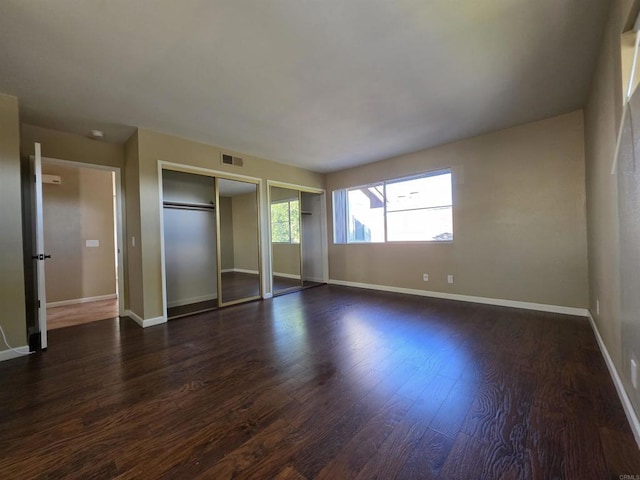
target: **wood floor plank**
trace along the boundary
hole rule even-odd
[[[365,465],[376,453],[382,444],[407,412],[413,401],[399,395],[394,395],[363,427],[358,433],[352,436],[348,443],[341,448],[337,455],[326,464],[315,478],[329,480],[355,478]]]
[[[48,329],[54,329],[72,326],[118,317],[119,313],[118,299],[110,299],[52,307],[47,307],[47,321]]]
[[[198,314],[142,330],[129,319],[112,319],[49,331],[48,351],[0,363],[0,478],[116,478],[125,479],[154,478],[403,479],[407,478],[470,479],[516,478],[523,479],[615,478],[640,474],[640,454],[587,319],[568,316],[334,286],[321,286],[279,297]]]
[[[425,480],[432,479],[437,479],[454,443],[453,439],[431,429],[428,429],[416,443],[412,452],[398,473],[397,478],[408,479],[421,479]]]

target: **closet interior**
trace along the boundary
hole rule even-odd
[[[323,284],[322,217],[322,207],[323,195],[275,185],[271,185],[269,190],[271,229],[272,272],[273,294],[277,295],[318,285]]]
[[[164,249],[167,311],[167,318],[173,318],[210,310],[222,306],[260,298],[261,294],[259,240],[258,198],[258,186],[254,183],[162,169]]]

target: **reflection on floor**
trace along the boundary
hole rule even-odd
[[[317,282],[308,280],[304,280],[303,283],[303,287],[304,289],[318,286],[323,285],[325,284],[321,282]]]
[[[236,272],[222,272],[222,298],[224,302],[228,302],[258,296],[260,295],[260,279],[258,274],[251,274]],[[218,298],[206,301],[172,307],[167,309],[168,320],[184,316],[216,309],[218,306]]]
[[[307,280],[304,280],[301,286],[300,279],[290,278],[279,276],[274,275],[273,280],[273,285],[274,295],[277,295],[290,292],[322,285],[324,283]]]
[[[196,313],[204,312],[212,310],[218,308],[218,302],[217,298],[211,300],[172,307],[167,309],[167,315],[168,319],[172,319]]]
[[[245,298],[259,296],[260,294],[260,278],[258,274],[254,274],[235,272],[224,272],[222,275],[222,302],[229,302]]]
[[[301,286],[300,279],[283,277],[274,275],[273,278],[273,288],[274,292],[277,292],[293,288],[298,288]]]
[[[118,317],[119,312],[117,299],[111,299],[70,305],[47,308],[47,328],[48,330],[77,325]]]

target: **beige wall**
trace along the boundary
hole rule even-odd
[[[272,252],[273,271],[274,275],[283,274],[300,277],[301,271],[301,265],[300,244],[274,243],[272,246]]]
[[[124,164],[124,146],[120,144],[114,144],[87,138],[78,135],[35,126],[27,124],[21,124],[21,149],[22,155],[32,155],[34,151],[34,142],[41,143],[42,156],[57,159],[121,168]]]
[[[610,174],[615,153],[617,134],[622,114],[623,80],[621,73],[621,41],[620,36],[628,17],[632,2],[628,0],[617,0],[612,3],[611,13],[602,43],[598,61],[585,111],[586,171],[589,252],[590,309],[598,329],[631,397],[638,404],[638,397],[630,386],[629,377],[625,373],[627,361],[622,356],[620,293],[620,263],[626,260],[620,257],[618,214],[618,192],[617,177]],[[599,302],[599,314],[596,310]]]
[[[43,173],[61,176],[62,184],[43,184],[44,235],[46,251],[53,256],[46,263],[47,303],[116,294],[114,227],[112,173],[102,170],[52,164],[43,162]],[[86,240],[99,240],[99,247],[86,247]]]
[[[244,158],[244,168],[226,166],[220,163],[221,148],[143,129],[137,131],[137,148],[129,147],[136,152],[137,156],[132,153],[127,157],[126,182],[128,204],[132,201],[140,207],[140,214],[136,216],[135,207],[127,211],[128,236],[127,241],[130,245],[132,233],[140,235],[139,261],[129,261],[129,269],[134,268],[134,273],[129,275],[131,304],[136,306],[136,313],[146,319],[156,318],[162,316],[162,294],[159,211],[158,168],[159,160],[195,167],[267,179],[319,188],[324,188],[324,175],[235,152],[226,152]],[[264,187],[261,192],[262,218],[262,249],[268,248],[265,207],[266,203],[266,195]],[[136,189],[140,191],[135,200],[130,199],[137,194]],[[129,162],[136,162],[136,166],[129,166]]]
[[[125,248],[125,278],[126,308],[136,314],[141,318],[144,318],[144,305],[142,296],[143,284],[143,278],[141,242],[141,229],[140,216],[141,212],[140,197],[139,166],[139,150],[138,131],[124,144],[124,183],[125,209],[125,238],[124,242]],[[158,237],[161,235],[158,230]]]
[[[0,306],[0,324],[5,332],[9,343],[13,348],[27,345],[22,234],[21,191],[20,156],[20,139],[18,101],[15,97],[0,94]],[[0,351],[5,350],[6,346],[0,342]]]
[[[244,270],[259,271],[258,224],[258,207],[255,193],[249,193],[245,194],[232,196],[233,233],[234,245],[234,268]]]
[[[328,175],[327,179],[328,201],[333,190],[452,166],[454,177],[454,243],[403,243],[334,245],[330,221],[330,278],[339,280],[572,307],[587,307],[587,275],[583,132],[582,111],[572,113]],[[448,274],[454,274],[455,284],[449,285],[446,280]],[[423,273],[429,273],[430,282],[422,282]]]

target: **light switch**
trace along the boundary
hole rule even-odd
[[[91,248],[95,248],[99,247],[99,240],[86,240],[86,247]]]

